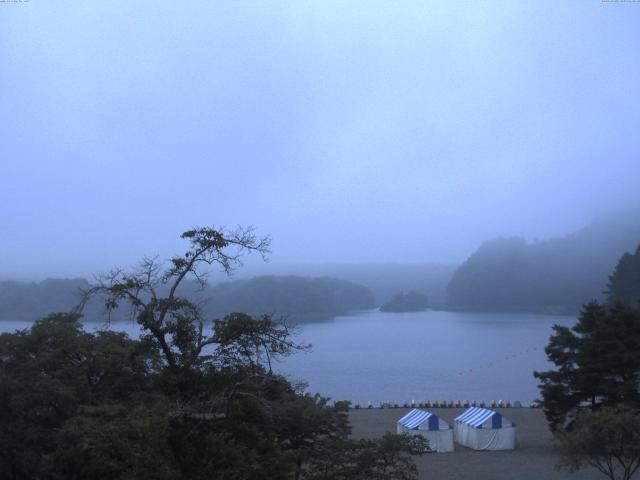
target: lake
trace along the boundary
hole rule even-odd
[[[354,315],[338,317],[332,321],[297,326],[297,341],[313,344],[312,350],[283,359],[274,367],[291,379],[308,381],[310,392],[319,392],[334,399],[345,399],[365,405],[387,400],[400,403],[425,400],[517,400],[527,403],[538,397],[537,382],[532,375],[533,370],[544,370],[550,367],[544,351],[554,324],[570,326],[577,320],[573,317],[547,316],[531,314],[481,313],[434,311],[411,313],[388,313],[372,310]],[[29,326],[30,322],[2,321],[0,331],[11,331]],[[128,331],[133,337],[138,334],[137,325],[130,323],[112,323],[111,329]],[[100,324],[86,324],[88,332],[101,328]]]

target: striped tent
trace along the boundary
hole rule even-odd
[[[429,447],[432,451],[441,452],[449,452],[453,451],[453,431],[451,426],[446,422],[431,412],[419,409],[413,409],[397,422],[397,434],[423,435],[429,442]]]
[[[460,415],[454,419],[454,438],[456,442],[464,446],[477,450],[503,450],[514,449],[516,445],[516,425],[504,417],[498,412],[484,408],[474,407],[468,409]]]

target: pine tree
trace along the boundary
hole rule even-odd
[[[640,244],[634,254],[626,253],[621,257],[613,273],[609,278],[608,288],[607,292],[608,300],[610,304],[620,303],[627,306],[634,307],[640,306]]]
[[[560,429],[571,424],[581,411],[587,409],[596,410],[605,405],[629,404],[640,406],[640,310],[631,309],[621,305],[609,306],[593,302],[584,306],[577,324],[571,328],[557,325],[545,350],[551,362],[555,364],[557,369],[544,372],[534,372],[534,376],[542,381],[540,386],[545,414],[553,430]]]

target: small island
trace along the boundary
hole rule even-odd
[[[380,311],[387,312],[416,312],[426,310],[428,307],[428,300],[426,295],[413,291],[409,291],[408,293],[402,292],[396,294],[389,300],[380,307]]]

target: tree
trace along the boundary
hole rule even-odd
[[[208,228],[193,229],[183,233],[182,238],[188,240],[190,248],[182,255],[171,258],[167,265],[152,259],[144,259],[133,273],[115,270],[99,278],[98,283],[86,291],[80,309],[93,297],[101,297],[108,313],[127,303],[134,317],[144,333],[141,338],[150,344],[161,354],[162,366],[157,381],[164,394],[176,401],[176,407],[164,413],[172,418],[170,444],[180,471],[188,478],[209,478],[212,472],[236,478],[254,478],[256,471],[271,472],[269,477],[278,478],[290,471],[290,466],[283,461],[279,446],[274,442],[276,434],[272,417],[272,409],[291,393],[291,386],[282,378],[272,373],[271,359],[307,348],[292,341],[288,325],[267,315],[255,317],[242,313],[234,313],[213,321],[211,334],[205,332],[205,322],[199,305],[180,295],[180,288],[187,279],[195,279],[204,289],[207,279],[206,267],[216,265],[229,275],[240,265],[242,254],[256,252],[264,257],[269,253],[270,239],[266,237],[258,238],[251,228],[239,228],[230,232]],[[216,450],[215,459],[201,456],[203,445]],[[253,458],[253,464],[246,464],[246,458]]]
[[[315,450],[308,467],[307,473],[304,478],[308,480],[416,480],[418,476],[418,471],[412,457],[425,454],[428,448],[428,442],[426,438],[420,435],[397,435],[388,433],[378,439],[366,439],[356,440],[338,439],[338,441],[324,442]]]
[[[228,232],[211,228],[198,228],[184,232],[180,237],[189,241],[190,247],[183,255],[172,257],[166,266],[154,259],[147,258],[142,261],[136,271],[128,273],[118,269],[100,277],[98,284],[85,291],[83,300],[77,309],[81,311],[91,297],[98,295],[104,296],[106,311],[111,312],[124,302],[131,306],[133,315],[151,341],[155,342],[161,351],[168,368],[178,374],[199,362],[202,349],[215,342],[213,338],[204,334],[204,323],[199,306],[184,297],[179,296],[179,288],[185,279],[191,277],[196,279],[203,288],[206,284],[208,272],[201,267],[216,265],[227,274],[231,274],[237,266],[241,265],[241,256],[246,253],[256,252],[264,257],[269,253],[270,237],[257,237],[251,227],[238,229]],[[165,296],[160,296],[163,288],[169,289]]]
[[[150,378],[155,367],[156,357],[143,342],[132,342],[125,334],[113,332],[88,333],[82,330],[77,314],[53,314],[35,323],[31,329],[11,334],[0,334],[0,437],[0,478],[15,479],[38,478],[38,474],[48,468],[47,461],[56,449],[59,442],[58,434],[68,421],[78,416],[83,406],[126,401],[132,393],[150,389]]]
[[[618,305],[612,307],[593,302],[584,306],[577,324],[571,328],[555,325],[553,334],[545,351],[557,368],[546,372],[534,372],[534,376],[539,379],[545,414],[553,431],[568,426],[584,408],[595,410],[602,406],[624,403],[640,405],[640,311]]]
[[[318,395],[303,394],[281,404],[276,414],[279,435],[281,444],[285,450],[292,453],[295,463],[294,479],[299,480],[303,473],[303,467],[314,454],[318,444],[323,441],[332,443],[339,439],[346,440],[350,430],[347,417],[349,404],[345,402],[340,402],[330,405],[328,399]]]
[[[640,411],[627,408],[618,408],[604,407],[598,411],[592,412],[584,412],[579,415],[570,431],[565,431],[555,436],[561,443],[561,456],[560,467],[573,471],[579,470],[585,466],[592,466],[612,480],[630,480],[640,466]]]
[[[184,255],[172,258],[167,264],[147,259],[132,273],[115,270],[86,291],[77,313],[52,315],[35,323],[31,329],[0,337],[0,477],[15,480],[38,478],[63,479],[123,479],[203,480],[212,478],[242,480],[315,479],[324,455],[353,452],[343,463],[344,468],[364,468],[373,458],[383,462],[368,468],[373,478],[415,478],[411,454],[421,453],[413,441],[391,438],[373,441],[350,440],[346,402],[333,403],[319,395],[309,395],[272,369],[273,359],[307,348],[293,341],[287,324],[268,315],[253,316],[239,312],[207,322],[198,305],[181,296],[181,283],[191,276],[203,285],[206,281],[206,266],[216,264],[229,273],[239,264],[242,253],[251,252],[268,253],[269,238],[257,239],[249,228],[228,233],[212,229],[195,229],[182,234],[191,245]],[[102,297],[108,313],[127,303],[142,331],[141,339],[130,339],[124,334],[106,331],[91,333],[82,330],[79,311],[94,296]]]
[[[625,253],[620,259],[613,273],[609,278],[607,293],[608,303],[613,304],[620,303],[629,307],[640,307],[640,244],[634,254]]]
[[[96,406],[82,406],[77,414],[64,423],[56,438],[56,448],[49,455],[49,464],[47,468],[53,478],[107,480],[117,479],[126,476],[140,480],[178,480],[182,478],[181,471],[177,468],[174,455],[169,442],[171,427],[170,418],[165,414],[169,409],[164,399],[158,396],[145,396],[143,401],[100,405]]]

